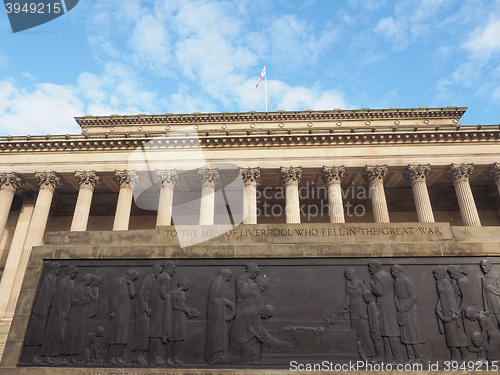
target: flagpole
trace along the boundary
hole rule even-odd
[[[267,95],[267,71],[266,69],[266,74],[264,75],[265,81],[265,99],[266,109],[266,113],[268,112]]]

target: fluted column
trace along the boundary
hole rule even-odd
[[[133,196],[133,188],[138,182],[138,177],[136,172],[132,170],[131,171],[125,170],[118,170],[114,172],[120,187],[117,205],[115,215],[113,226],[113,230],[128,230],[129,225],[131,208]]]
[[[286,219],[286,223],[301,223],[300,212],[300,205],[298,187],[301,178],[302,172],[302,167],[281,167],[280,173],[282,182],[285,186],[285,193],[286,205],[285,209]]]
[[[369,185],[372,204],[372,208],[375,222],[380,223],[388,223],[390,222],[387,204],[385,194],[383,183],[388,171],[387,165],[380,165],[370,166],[366,165],[362,176]]]
[[[9,251],[7,257],[3,274],[0,283],[0,318],[12,318],[17,299],[17,295],[13,295],[13,285],[17,274],[25,240],[35,204],[36,194],[30,191],[23,192],[23,204],[17,222]],[[10,306],[10,310],[7,310],[7,306]],[[11,303],[8,302],[12,299]]]
[[[171,225],[172,216],[173,198],[174,188],[179,182],[177,170],[174,169],[170,170],[156,170],[156,174],[158,178],[161,182],[161,188],[160,192],[157,216],[156,226],[166,226]]]
[[[243,224],[257,224],[257,186],[260,182],[261,173],[260,172],[260,168],[242,168],[241,173],[244,184],[244,194],[243,217]]]
[[[199,180],[202,186],[201,196],[200,203],[200,208],[199,225],[214,225],[215,198],[215,185],[217,185],[219,181],[219,174],[218,169],[201,168],[197,170]]]
[[[500,163],[494,163],[489,169],[488,171],[489,175],[495,182],[500,195]]]
[[[72,222],[70,230],[73,231],[85,231],[87,227],[92,199],[94,188],[99,184],[100,178],[95,171],[75,171],[75,177],[80,187]]]
[[[420,222],[435,222],[432,208],[426,183],[426,179],[430,173],[431,167],[429,164],[425,165],[418,164],[420,165],[408,165],[404,171],[403,175],[405,179],[411,183],[416,209],[418,220]]]
[[[9,214],[12,203],[16,190],[22,186],[23,182],[16,173],[0,173],[0,240],[1,240]]]
[[[26,235],[14,280],[11,294],[6,311],[10,313],[14,311],[17,300],[31,252],[33,247],[42,245],[48,219],[53,196],[55,189],[60,186],[60,179],[55,172],[36,172],[35,176],[39,183],[40,187],[29,225]]]
[[[470,186],[469,179],[474,168],[473,163],[463,164],[451,164],[445,171],[445,176],[453,182],[455,189],[463,222],[467,226],[481,226],[481,223]]]
[[[332,167],[328,167],[324,166],[322,170],[322,180],[327,184],[328,188],[328,199],[329,205],[330,223],[345,223],[344,209],[343,204],[341,187],[341,183],[345,172],[345,166]]]

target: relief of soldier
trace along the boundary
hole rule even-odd
[[[263,363],[264,357],[274,353],[296,353],[302,342],[294,334],[293,345],[271,330],[268,322],[275,322],[276,308],[287,309],[278,301],[266,299],[269,281],[255,262],[247,263],[244,271],[234,281],[231,267],[221,267],[208,278],[205,284],[194,283],[195,292],[191,292],[191,282],[182,274],[174,279],[175,262],[163,259],[139,270],[130,267],[102,281],[104,273],[79,271],[75,265],[61,267],[60,262],[49,262],[35,298],[22,354],[25,364],[44,366],[82,366],[100,364],[115,366],[173,367],[195,362],[216,366]],[[321,345],[325,345],[324,336],[338,331],[337,322],[341,316],[348,317],[354,341],[351,351],[364,361],[375,363],[422,362],[435,354],[426,352],[424,327],[434,326],[433,330],[425,330],[428,339],[442,346],[442,353],[450,353],[441,360],[490,362],[500,360],[500,277],[490,259],[483,259],[474,267],[457,265],[434,267],[425,278],[435,281],[425,285],[430,293],[425,300],[417,298],[421,280],[417,284],[414,271],[406,273],[406,266],[391,264],[382,265],[377,259],[368,262],[368,269],[349,267],[343,269],[344,283],[343,302],[339,309],[326,320],[330,330],[307,324],[312,320],[297,319],[296,325],[283,327],[283,331],[300,331],[321,332]],[[187,352],[198,346],[200,357],[193,359]],[[199,299],[200,290],[206,290],[205,298]],[[421,305],[433,307],[432,317],[428,307],[421,309]],[[369,275],[365,281],[359,275]]]

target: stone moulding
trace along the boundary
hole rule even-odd
[[[454,118],[459,119],[465,112],[467,108],[463,107],[451,107],[447,108],[421,108],[399,109],[382,109],[343,110],[321,111],[284,112],[258,113],[254,112],[244,113],[194,114],[147,115],[127,116],[102,116],[96,117],[92,116],[76,117],[74,118],[81,127],[89,126],[110,125],[130,125],[161,124],[168,123],[179,124],[207,122],[224,122],[233,121],[237,122],[246,121],[278,121],[291,120],[295,121],[316,120],[334,120],[368,118],[423,118],[427,117],[438,118]]]
[[[134,134],[126,137],[119,134],[106,138],[100,133],[88,138],[76,135],[74,140],[52,138],[48,140],[41,139],[36,141],[17,139],[0,141],[0,153],[36,152],[87,151],[131,150],[142,146],[149,142],[149,147],[159,148],[163,147],[188,149],[201,147],[209,149],[249,147],[263,147],[318,146],[344,145],[389,144],[430,144],[455,143],[459,144],[494,143],[500,139],[500,128],[496,125],[483,126],[480,131],[474,127],[463,127],[459,130],[447,130],[424,129],[416,131],[399,131],[377,129],[376,133],[369,129],[358,129],[355,133],[351,133],[347,130],[341,132],[336,129],[334,133],[330,133],[330,129],[315,129],[313,134],[300,133],[296,131],[292,134],[277,131],[270,135],[266,134],[240,134],[211,132],[207,135],[201,131],[195,139],[183,138],[154,139],[155,135],[159,137],[165,133],[149,134],[147,138],[140,134]]]

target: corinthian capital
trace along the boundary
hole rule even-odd
[[[126,187],[132,188],[138,184],[139,180],[136,171],[132,170],[118,170],[114,172],[120,187],[121,188],[128,188]]]
[[[422,165],[421,164],[417,165],[413,165],[409,164],[405,169],[403,173],[403,177],[413,185],[414,183],[419,182],[426,182],[426,178],[427,178],[430,172],[431,168],[430,164]]]
[[[333,183],[340,184],[344,176],[345,171],[345,167],[343,166],[331,167],[323,166],[321,178],[327,184],[331,184]]]
[[[176,169],[173,169],[169,170],[156,170],[156,175],[161,182],[162,186],[169,185],[173,186],[174,187],[179,183],[179,179],[177,170]]]
[[[366,165],[364,170],[363,171],[362,176],[365,181],[370,185],[378,183],[382,183],[388,172],[388,166],[386,165],[380,165],[370,166]]]
[[[218,169],[214,168],[215,169],[203,168],[196,169],[198,170],[197,171],[199,180],[201,182],[202,186],[211,185],[217,185],[219,181],[219,174]]]
[[[77,181],[81,188],[89,188],[94,189],[100,182],[100,178],[96,173],[95,171],[76,171],[75,173],[75,177]]]
[[[468,181],[471,175],[474,168],[473,163],[464,163],[460,164],[452,164],[446,168],[445,172],[445,176],[453,182],[454,184],[463,181]]]
[[[49,189],[54,190],[60,186],[61,184],[60,179],[55,172],[36,172],[35,175],[36,179],[37,179],[40,186],[40,189]]]
[[[302,171],[302,167],[281,167],[280,174],[281,180],[284,185],[295,184],[299,184],[301,179]]]
[[[488,170],[488,173],[489,177],[495,181],[495,183],[499,183],[500,179],[500,163],[492,163],[494,164],[490,166]]]
[[[261,173],[260,168],[241,168],[240,170],[242,178],[244,182],[244,185],[257,185],[260,183]]]
[[[19,176],[15,173],[0,173],[0,189],[8,189],[14,191],[14,192],[21,187],[24,183]]]

